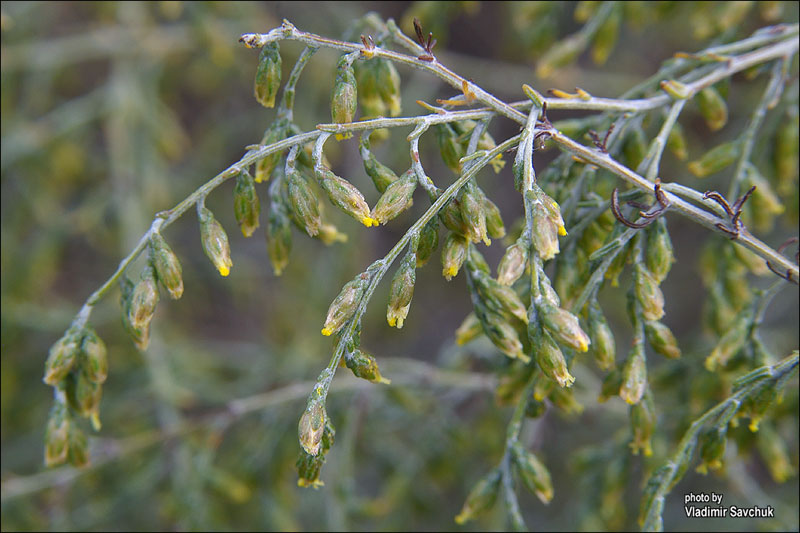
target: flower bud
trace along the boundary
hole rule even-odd
[[[577,317],[571,313],[548,303],[538,306],[539,315],[543,325],[547,328],[556,340],[561,343],[580,352],[586,352],[590,343],[590,339],[580,327]]]
[[[720,428],[712,427],[705,432],[700,436],[701,449],[700,454],[702,462],[695,470],[700,473],[706,474],[709,468],[713,470],[719,470],[723,465],[722,461],[725,452],[727,431],[725,427]]]
[[[281,78],[281,59],[278,42],[274,41],[263,46],[260,51],[259,62],[256,73],[254,88],[254,95],[258,102],[265,107],[270,108],[274,107],[276,95],[280,86]]]
[[[106,381],[108,370],[108,365],[107,350],[105,344],[96,334],[92,328],[86,327],[82,343],[82,350],[85,357],[83,364],[83,371],[88,379],[95,383],[101,384]]]
[[[206,254],[222,276],[225,277],[229,275],[232,264],[227,234],[208,208],[198,205],[198,215],[200,223],[201,241],[204,250]]]
[[[550,473],[543,463],[531,452],[526,450],[517,442],[512,447],[514,463],[520,476],[520,478],[528,489],[535,494],[542,503],[547,504],[552,500],[553,494],[553,488]]]
[[[398,216],[399,214],[410,207],[413,203],[412,197],[417,185],[417,180],[415,174],[407,172],[401,177],[388,185],[373,210],[371,215],[376,225],[379,223],[384,224]]]
[[[353,373],[356,377],[368,380],[373,383],[391,384],[391,380],[382,377],[376,359],[372,356],[357,349],[350,357],[345,357],[345,364]]]
[[[749,330],[750,323],[750,317],[746,315],[740,317],[727,331],[722,337],[706,359],[705,364],[706,369],[713,372],[719,368],[725,366],[729,361],[741,348],[744,344]]]
[[[242,232],[245,237],[250,237],[259,226],[260,202],[256,192],[253,177],[244,169],[237,177],[234,192],[234,212]]]
[[[500,284],[510,286],[521,277],[525,270],[528,260],[528,248],[523,241],[519,240],[517,242],[508,247],[497,268],[497,280]]]
[[[540,257],[544,260],[552,259],[559,251],[558,236],[566,233],[558,204],[543,192],[532,190],[525,193],[527,200],[531,203],[532,219],[532,242]]]
[[[506,321],[504,317],[497,313],[493,312],[483,313],[483,317],[479,317],[481,320],[484,332],[494,345],[504,354],[513,359],[519,359],[524,363],[528,363],[531,359],[523,352],[523,346],[516,329]]]
[[[489,309],[494,312],[507,316],[507,318],[515,317],[525,323],[528,324],[528,314],[526,308],[515,291],[510,287],[501,284],[489,276],[483,274],[475,273],[475,284],[477,292],[482,303]]]
[[[130,324],[134,329],[141,330],[147,328],[153,316],[159,299],[159,295],[155,281],[152,267],[148,266],[143,270],[140,281],[136,284],[131,295],[130,306],[128,312],[128,319]]]
[[[446,228],[453,232],[465,237],[469,235],[469,228],[461,217],[460,203],[459,199],[454,197],[439,212],[439,218]]]
[[[647,387],[647,373],[643,349],[641,344],[635,344],[628,356],[622,369],[622,381],[619,393],[620,397],[627,403],[632,405],[638,403],[644,394]]]
[[[750,423],[747,428],[752,432],[759,432],[759,426],[761,421],[766,413],[772,406],[779,397],[779,390],[774,382],[762,387],[752,396],[748,399],[747,406],[747,411],[750,418]]]
[[[696,94],[696,100],[698,107],[708,126],[711,131],[716,131],[724,127],[728,119],[728,112],[726,102],[714,87],[706,87]]]
[[[314,236],[318,234],[321,222],[321,218],[319,208],[319,201],[315,193],[306,180],[297,171],[289,173],[287,188],[289,201],[293,212],[298,223],[305,230],[309,236]]]
[[[360,191],[348,181],[336,175],[331,171],[327,169],[323,169],[316,175],[322,188],[328,194],[330,201],[344,212],[368,227],[379,224],[370,217],[370,212],[369,207]]]
[[[69,377],[66,389],[67,398],[71,407],[80,415],[86,417],[92,417],[95,429],[99,429],[99,418],[98,420],[99,405],[102,395],[102,385],[91,381],[86,376],[84,372],[76,372]]]
[[[325,460],[325,454],[311,455],[303,451],[298,458],[296,465],[298,472],[298,486],[305,488],[310,487],[315,489],[324,486],[324,482],[319,479],[320,472]]]
[[[566,361],[561,351],[555,342],[548,333],[543,332],[539,336],[539,342],[533,342],[536,360],[544,374],[556,382],[562,387],[570,387],[574,383],[575,379],[568,371]]]
[[[74,423],[70,423],[68,437],[68,459],[71,465],[78,467],[82,467],[89,464],[89,458],[88,441],[85,433],[77,427]]]
[[[339,231],[334,225],[323,222],[320,226],[318,235],[316,237],[325,244],[329,246],[337,242],[341,242],[343,243],[348,241],[348,235]]]
[[[64,404],[56,402],[50,413],[47,425],[45,437],[45,455],[44,457],[45,465],[49,467],[56,466],[65,463],[68,457],[70,422],[69,415]]]
[[[289,256],[292,244],[290,222],[283,208],[273,208],[270,213],[266,234],[269,258],[276,276],[280,276],[288,264],[289,260]]]
[[[664,315],[664,299],[663,294],[659,287],[657,282],[647,270],[640,265],[637,265],[635,271],[635,295],[642,308],[642,314],[645,320],[652,321],[661,319]]]
[[[688,98],[691,95],[688,87],[682,83],[675,80],[664,80],[659,83],[661,88],[674,99],[679,100]]]
[[[664,218],[662,217],[648,227],[647,232],[647,246],[645,254],[645,263],[656,282],[661,283],[666,277],[674,261],[673,247],[669,235]]]
[[[545,54],[539,59],[536,69],[536,75],[541,79],[549,78],[554,72],[557,69],[572,63],[585,48],[583,37],[576,34],[573,34],[550,46]]]
[[[159,232],[152,232],[150,239],[150,250],[152,263],[155,269],[158,278],[167,290],[172,299],[179,299],[183,293],[182,271],[180,263],[174,253]]]
[[[461,165],[460,160],[464,154],[463,146],[458,141],[458,135],[451,124],[443,123],[434,126],[435,135],[443,161],[455,174],[460,174],[461,170]]]
[[[386,106],[387,106],[391,117],[395,117],[399,115],[401,111],[400,82],[400,77],[392,61],[381,58],[376,59],[376,72],[375,74],[378,93]]]
[[[299,442],[305,451],[310,455],[315,456],[319,454],[323,434],[325,427],[325,422],[326,416],[324,404],[320,400],[312,399],[300,419],[298,427]]]
[[[648,457],[652,455],[652,448],[651,441],[656,422],[656,414],[651,394],[644,394],[643,400],[636,404],[631,406],[630,415],[631,426],[633,434],[633,439],[630,445],[633,455],[638,455],[639,450],[643,451],[644,455]]]
[[[668,327],[661,323],[656,321],[647,321],[645,324],[645,332],[649,343],[656,352],[668,358],[673,359],[680,358],[681,352],[678,346],[676,338]]]
[[[688,168],[690,172],[699,178],[703,178],[716,173],[727,167],[736,161],[740,155],[739,150],[741,145],[736,141],[729,141],[721,144],[711,149],[698,160],[689,163]]]
[[[131,336],[138,349],[144,351],[147,347],[149,343],[149,323],[142,328],[136,328],[131,324],[130,317],[132,298],[135,287],[131,280],[124,276],[120,280],[121,295],[120,302],[122,310],[122,324]]]
[[[352,316],[355,312],[365,288],[366,282],[361,273],[344,286],[339,294],[329,308],[324,326],[322,330],[322,335],[329,336],[339,331]]]
[[[477,186],[472,183],[468,183],[462,190],[460,196],[460,203],[461,217],[468,229],[468,236],[473,243],[483,241],[488,247],[491,243],[487,233],[486,220],[483,201],[477,191]]]
[[[669,134],[667,141],[667,147],[678,160],[685,161],[688,157],[688,153],[687,144],[683,128],[678,122],[675,122]]]
[[[587,324],[591,340],[591,352],[598,366],[602,370],[609,370],[615,367],[616,350],[614,336],[599,306],[595,304],[590,305],[588,313]]]
[[[601,386],[601,392],[598,398],[598,403],[603,403],[612,397],[619,395],[623,377],[621,369],[618,367],[612,370],[604,379]]]
[[[553,387],[548,396],[553,405],[566,415],[580,415],[584,410],[584,406],[576,399],[573,388],[569,388]]]
[[[467,256],[468,244],[467,240],[462,236],[455,233],[450,233],[445,241],[442,252],[443,276],[449,281],[457,275]]]
[[[416,257],[415,253],[409,252],[406,256],[397,271],[392,281],[390,290],[389,303],[387,309],[387,321],[390,326],[401,329],[408,312],[413,294],[415,281]]]
[[[463,345],[483,334],[483,329],[480,322],[474,312],[469,313],[458,328],[455,333],[456,344]]]
[[[346,55],[341,57],[337,65],[337,72],[331,97],[331,114],[333,122],[339,124],[353,122],[355,116],[357,105],[357,87],[352,64],[349,63]],[[340,140],[352,137],[350,132],[342,134],[335,134],[336,139]]]
[[[55,386],[65,378],[74,366],[78,358],[80,352],[79,347],[80,338],[78,333],[70,329],[51,347],[45,365],[45,374],[43,380],[48,385]]]
[[[494,504],[497,498],[499,492],[501,480],[501,474],[499,470],[495,469],[477,483],[470,492],[460,512],[455,518],[455,522],[460,525],[472,519],[478,515],[490,509]]]
[[[399,179],[397,175],[388,167],[379,162],[369,148],[366,138],[362,135],[361,146],[361,154],[365,170],[367,174],[372,180],[376,188],[379,192],[384,193],[388,187]]]
[[[418,268],[426,264],[438,246],[439,236],[439,226],[437,218],[433,218],[422,228],[417,246],[416,253],[417,266]]]
[[[496,239],[501,239],[506,235],[506,231],[503,222],[499,208],[487,197],[481,193],[483,197],[483,209],[486,220],[486,229],[489,237]]]
[[[273,172],[278,165],[281,159],[282,151],[276,151],[258,160],[255,165],[255,172],[254,181],[257,183],[265,182],[269,180]],[[265,132],[260,144],[266,146],[276,143],[284,139],[287,134],[287,125],[286,121],[279,119],[275,119]]]
[[[617,7],[613,9],[609,15],[600,26],[597,31],[594,38],[591,53],[593,62],[597,65],[601,65],[605,64],[615,45],[618,37],[622,15],[621,9]]]

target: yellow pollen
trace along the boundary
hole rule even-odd
[[[228,276],[230,272],[230,268],[228,266],[224,265],[219,265],[218,270],[221,276],[226,277]]]
[[[324,336],[329,336],[334,332],[329,328],[326,327],[322,329],[321,332]]]

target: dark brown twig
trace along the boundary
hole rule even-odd
[[[766,261],[766,264],[769,269],[778,276],[788,281],[796,284],[800,284],[798,281],[792,278],[791,271],[787,269],[785,273],[779,271],[768,261]],[[797,237],[793,237],[784,242],[777,250],[778,254],[782,254],[783,250],[794,242],[798,242],[799,239]],[[796,263],[800,264],[800,246],[795,255],[795,259]]]
[[[752,186],[746,193],[736,200],[732,205],[719,193],[715,191],[706,191],[703,196],[704,199],[711,199],[721,206],[729,217],[730,221],[728,225],[721,223],[716,223],[715,226],[730,236],[731,240],[739,237],[740,230],[744,227],[740,219],[742,212],[743,205],[749,198],[755,190],[757,186]]]
[[[608,129],[602,141],[601,141],[599,136],[595,130],[589,130],[588,133],[591,138],[594,145],[603,153],[607,153],[607,143],[609,138],[615,127],[615,123],[612,123]]]
[[[655,219],[666,211],[669,206],[669,202],[661,187],[661,180],[657,178],[654,185],[654,193],[657,201],[651,206],[637,202],[629,201],[627,204],[640,209],[640,216],[645,219],[643,222],[632,222],[625,218],[620,209],[618,194],[618,188],[615,188],[611,197],[611,209],[616,219],[626,226],[631,228],[640,229],[645,227],[652,223]]]
[[[432,50],[437,41],[433,37],[432,32],[428,33],[427,42],[424,37],[419,19],[415,17],[413,22],[417,38],[420,45],[426,52],[426,54],[418,56],[417,59],[430,62],[435,61],[435,57],[433,54]]]

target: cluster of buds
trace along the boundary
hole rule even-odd
[[[357,90],[364,118],[374,118],[387,115],[395,117],[401,113],[400,77],[393,63],[386,59],[374,56],[366,61],[360,61],[355,64],[355,75],[357,82]]]

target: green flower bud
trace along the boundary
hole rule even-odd
[[[45,453],[44,457],[45,465],[49,467],[56,466],[65,463],[68,459],[70,423],[69,414],[64,404],[56,401],[50,413],[47,425],[45,437]]]
[[[598,305],[594,302],[589,308],[587,323],[591,339],[591,351],[598,366],[602,370],[609,370],[615,367],[616,350],[614,336],[607,322]],[[617,395],[616,391],[613,395]]]
[[[719,368],[724,367],[729,361],[743,346],[747,337],[751,321],[749,315],[739,316],[739,318],[727,331],[719,341],[705,361],[705,367],[710,371],[715,371]]]
[[[558,295],[555,290],[550,283],[550,279],[545,276],[541,276],[539,279],[539,284],[543,299],[546,302],[557,307],[561,306],[560,305],[560,299]]]
[[[481,196],[477,191],[477,186],[473,183],[468,183],[462,190],[460,196],[460,203],[461,217],[467,226],[468,232],[467,236],[475,243],[483,241],[488,247],[491,243],[487,233],[486,218],[483,202]]]
[[[152,267],[148,266],[143,270],[140,281],[135,286],[131,295],[130,306],[128,312],[128,319],[131,326],[135,329],[141,330],[147,328],[154,314],[159,299],[159,295],[155,281]]]
[[[95,383],[101,384],[106,381],[108,370],[108,365],[107,350],[104,342],[100,339],[92,328],[86,327],[82,343],[82,350],[85,357],[83,364],[83,371],[88,379]]]
[[[522,342],[520,341],[518,332],[512,325],[508,323],[504,317],[497,313],[493,312],[484,312],[480,317],[484,332],[494,345],[504,354],[513,359],[518,359],[527,364],[531,360],[528,356],[524,354]]]
[[[532,219],[532,242],[540,257],[544,260],[552,259],[559,251],[558,236],[566,233],[558,204],[543,192],[532,190],[525,193],[527,200],[531,203]]]
[[[585,48],[585,43],[582,36],[574,34],[550,46],[546,53],[539,59],[536,69],[536,75],[540,78],[545,79],[550,77],[554,72],[557,69],[572,63]]]
[[[391,384],[391,380],[382,377],[376,359],[372,356],[357,349],[350,357],[345,357],[345,364],[353,373],[357,377],[368,380],[373,383]]]
[[[269,180],[273,172],[278,165],[281,159],[282,151],[277,151],[266,156],[257,161],[255,165],[255,174],[254,179],[256,183],[265,182]],[[273,121],[265,132],[260,144],[266,146],[276,143],[284,139],[287,134],[287,124],[285,120],[277,119]]]
[[[325,422],[326,416],[324,404],[320,400],[312,399],[300,419],[298,427],[299,442],[305,451],[310,455],[315,456],[319,454],[320,448],[325,427]]]
[[[290,223],[284,209],[282,208],[273,208],[270,213],[266,235],[269,258],[276,276],[280,276],[288,264],[292,244]]]
[[[384,224],[398,216],[399,214],[410,207],[413,203],[412,197],[417,185],[417,180],[415,174],[406,172],[401,178],[397,179],[389,185],[378,201],[372,212],[372,217],[376,224]]]
[[[543,325],[547,328],[556,340],[561,343],[580,352],[586,352],[591,341],[588,336],[580,327],[578,318],[570,312],[547,303],[538,306],[539,315]]]
[[[660,82],[660,87],[674,99],[679,100],[688,98],[691,95],[688,87],[682,83],[675,80],[665,80]]]
[[[552,500],[553,494],[553,488],[550,474],[548,470],[545,466],[533,453],[526,450],[517,442],[512,448],[514,463],[521,479],[528,490],[534,493],[542,503],[547,504]]]
[[[784,442],[780,435],[769,425],[764,425],[760,430],[757,439],[757,447],[764,462],[767,466],[773,479],[777,483],[783,483],[795,475],[795,472]]]
[[[688,163],[688,170],[698,178],[703,178],[716,173],[724,169],[736,161],[740,155],[739,150],[740,147],[738,141],[732,141],[723,143],[711,149],[698,160]]]
[[[254,95],[258,102],[265,107],[270,108],[274,107],[277,93],[280,86],[281,78],[281,59],[278,42],[274,41],[263,46],[260,51],[259,62],[256,73],[254,88]]]
[[[458,175],[461,171],[461,165],[460,160],[464,154],[464,148],[458,141],[458,135],[451,124],[444,123],[434,126],[434,132],[444,163]]]
[[[400,82],[400,77],[395,67],[393,62],[382,58],[376,58],[376,82],[378,93],[386,106],[387,106],[391,117],[395,117],[399,115],[401,111]]]
[[[525,416],[529,418],[538,418],[544,415],[547,410],[547,405],[542,401],[538,401],[533,398],[529,398],[528,403],[527,401],[525,412]]]
[[[227,235],[223,228],[208,209],[201,205],[198,205],[198,217],[200,222],[201,242],[205,253],[223,277],[228,276],[232,265],[232,261],[230,255],[230,249]]]
[[[647,338],[650,344],[656,352],[668,358],[673,359],[680,358],[681,352],[678,346],[676,338],[668,327],[661,323],[656,321],[649,321],[645,323],[645,330]]]
[[[645,320],[652,321],[661,319],[664,315],[664,299],[663,294],[658,285],[658,283],[648,271],[640,265],[637,265],[635,271],[635,295],[642,308],[642,314]]]
[[[65,378],[75,365],[80,351],[79,347],[80,337],[76,331],[70,329],[51,347],[45,365],[45,374],[43,380],[48,385],[55,386]]]
[[[132,299],[135,287],[131,280],[123,276],[120,281],[121,293],[120,301],[122,310],[122,324],[131,336],[138,349],[144,351],[147,347],[149,343],[149,322],[143,328],[136,328],[131,324],[130,315]]]
[[[329,308],[324,326],[322,330],[322,335],[329,336],[339,331],[354,314],[363,294],[366,284],[366,275],[360,274],[343,286],[341,291]]]
[[[698,107],[708,126],[711,131],[716,131],[724,127],[728,119],[728,112],[726,102],[715,88],[711,87],[706,87],[696,94],[696,100]]]
[[[468,246],[468,241],[463,237],[455,233],[450,233],[444,243],[442,254],[443,276],[449,281],[457,275],[467,256]]]
[[[481,193],[483,197],[483,208],[486,220],[486,227],[489,237],[496,239],[501,239],[506,235],[506,231],[503,222],[499,208],[487,197]]]
[[[631,405],[639,403],[647,388],[647,373],[644,354],[641,344],[635,344],[628,356],[622,369],[622,381],[619,393],[620,397],[627,403]]]
[[[593,61],[597,65],[601,65],[605,64],[615,46],[619,33],[620,24],[622,16],[622,12],[620,8],[614,8],[598,29],[595,35],[591,52]]]
[[[646,393],[640,402],[631,406],[630,417],[633,439],[630,445],[633,455],[638,455],[639,450],[643,451],[645,456],[649,457],[652,456],[652,448],[651,441],[657,419],[651,394]]]
[[[296,219],[309,236],[314,236],[318,234],[321,222],[321,218],[319,208],[319,201],[315,193],[306,180],[297,171],[289,173],[287,186],[290,205]]]
[[[645,263],[656,282],[661,283],[666,277],[674,261],[673,247],[669,235],[664,218],[662,217],[657,220],[647,228],[647,246],[645,254]]]
[[[79,414],[84,417],[91,417],[96,429],[99,429],[99,404],[102,397],[102,385],[91,381],[87,377],[84,372],[74,372],[68,379],[66,390],[67,398],[71,407]]]
[[[331,114],[333,122],[339,124],[353,122],[355,116],[357,105],[357,87],[352,64],[349,63],[346,55],[341,57],[337,65],[337,72],[331,97]],[[352,133],[335,134],[336,139],[340,140],[352,137]]]
[[[479,271],[489,277],[491,270],[483,255],[474,247],[470,247],[467,262],[471,269]]]
[[[68,459],[71,465],[78,467],[82,467],[89,464],[89,458],[88,441],[85,433],[74,424],[69,424],[68,443]]]
[[[747,181],[756,188],[745,208],[750,210],[755,227],[761,231],[768,231],[772,228],[775,216],[783,213],[785,208],[773,189],[770,183],[758,170],[754,165],[748,164],[746,168]]]
[[[302,451],[296,462],[296,466],[298,471],[298,486],[305,488],[310,487],[315,489],[324,486],[324,482],[319,479],[321,469],[326,459],[324,454],[312,455]]]
[[[256,192],[253,177],[244,169],[237,177],[234,192],[234,212],[242,232],[245,237],[250,237],[259,226],[260,202]]]
[[[167,290],[172,299],[179,299],[183,293],[182,271],[180,263],[176,256],[159,232],[153,232],[150,238],[150,249],[151,259],[158,278]]]
[[[585,407],[576,399],[573,388],[567,388],[553,387],[553,389],[548,396],[553,405],[563,412],[566,415],[578,415],[582,413]]]
[[[446,228],[453,232],[465,237],[469,235],[469,231],[468,227],[462,218],[460,207],[461,204],[458,198],[452,198],[439,213],[439,218]]]
[[[371,218],[369,207],[360,191],[348,181],[336,175],[331,171],[327,169],[323,169],[317,173],[317,177],[322,188],[328,194],[330,201],[344,212],[368,227],[375,225],[379,223]]]
[[[688,151],[687,144],[683,128],[678,122],[675,122],[671,130],[667,140],[667,147],[678,160],[683,161],[688,158]]]
[[[470,492],[460,512],[455,518],[455,522],[460,525],[472,519],[482,513],[492,508],[497,498],[499,492],[501,480],[501,474],[499,470],[495,469],[477,483]]]
[[[712,427],[702,434],[700,438],[701,447],[700,454],[702,462],[696,469],[696,471],[703,474],[707,474],[709,468],[713,470],[719,470],[723,465],[722,461],[725,452],[727,432],[725,427],[720,428]]]
[[[540,367],[543,373],[551,379],[556,381],[562,387],[570,387],[574,383],[575,379],[569,372],[563,354],[551,336],[547,332],[542,332],[538,337],[539,342],[533,342],[536,360]]]
[[[439,236],[439,227],[438,220],[433,218],[422,228],[416,251],[417,265],[418,268],[426,264],[438,246]]]
[[[388,167],[379,162],[372,152],[370,151],[366,137],[362,135],[361,142],[361,154],[365,170],[367,174],[372,180],[376,188],[379,192],[384,193],[388,187],[399,179],[397,175]]]
[[[762,387],[755,394],[749,398],[747,404],[750,421],[748,428],[751,432],[755,432],[759,431],[759,426],[761,421],[766,413],[772,406],[779,397],[779,392],[778,387],[773,382]]]
[[[472,312],[466,316],[458,328],[455,333],[455,337],[457,345],[463,345],[478,337],[483,334],[483,328],[475,313]]]
[[[528,315],[527,310],[517,294],[511,287],[501,284],[486,274],[475,272],[475,286],[479,297],[482,303],[491,311],[504,315],[508,318],[515,317],[525,323],[528,324]]]
[[[389,325],[401,329],[408,312],[413,294],[415,281],[416,257],[415,253],[411,252],[406,255],[397,271],[392,281],[390,290],[389,303],[387,309],[387,321]]]
[[[528,247],[522,240],[518,240],[517,242],[507,248],[498,266],[497,273],[497,280],[500,284],[510,286],[521,277],[527,267],[528,257]]]
[[[621,369],[617,367],[612,370],[609,374],[607,374],[602,383],[600,395],[598,397],[598,402],[603,403],[612,397],[619,395],[622,384],[623,375]]]

